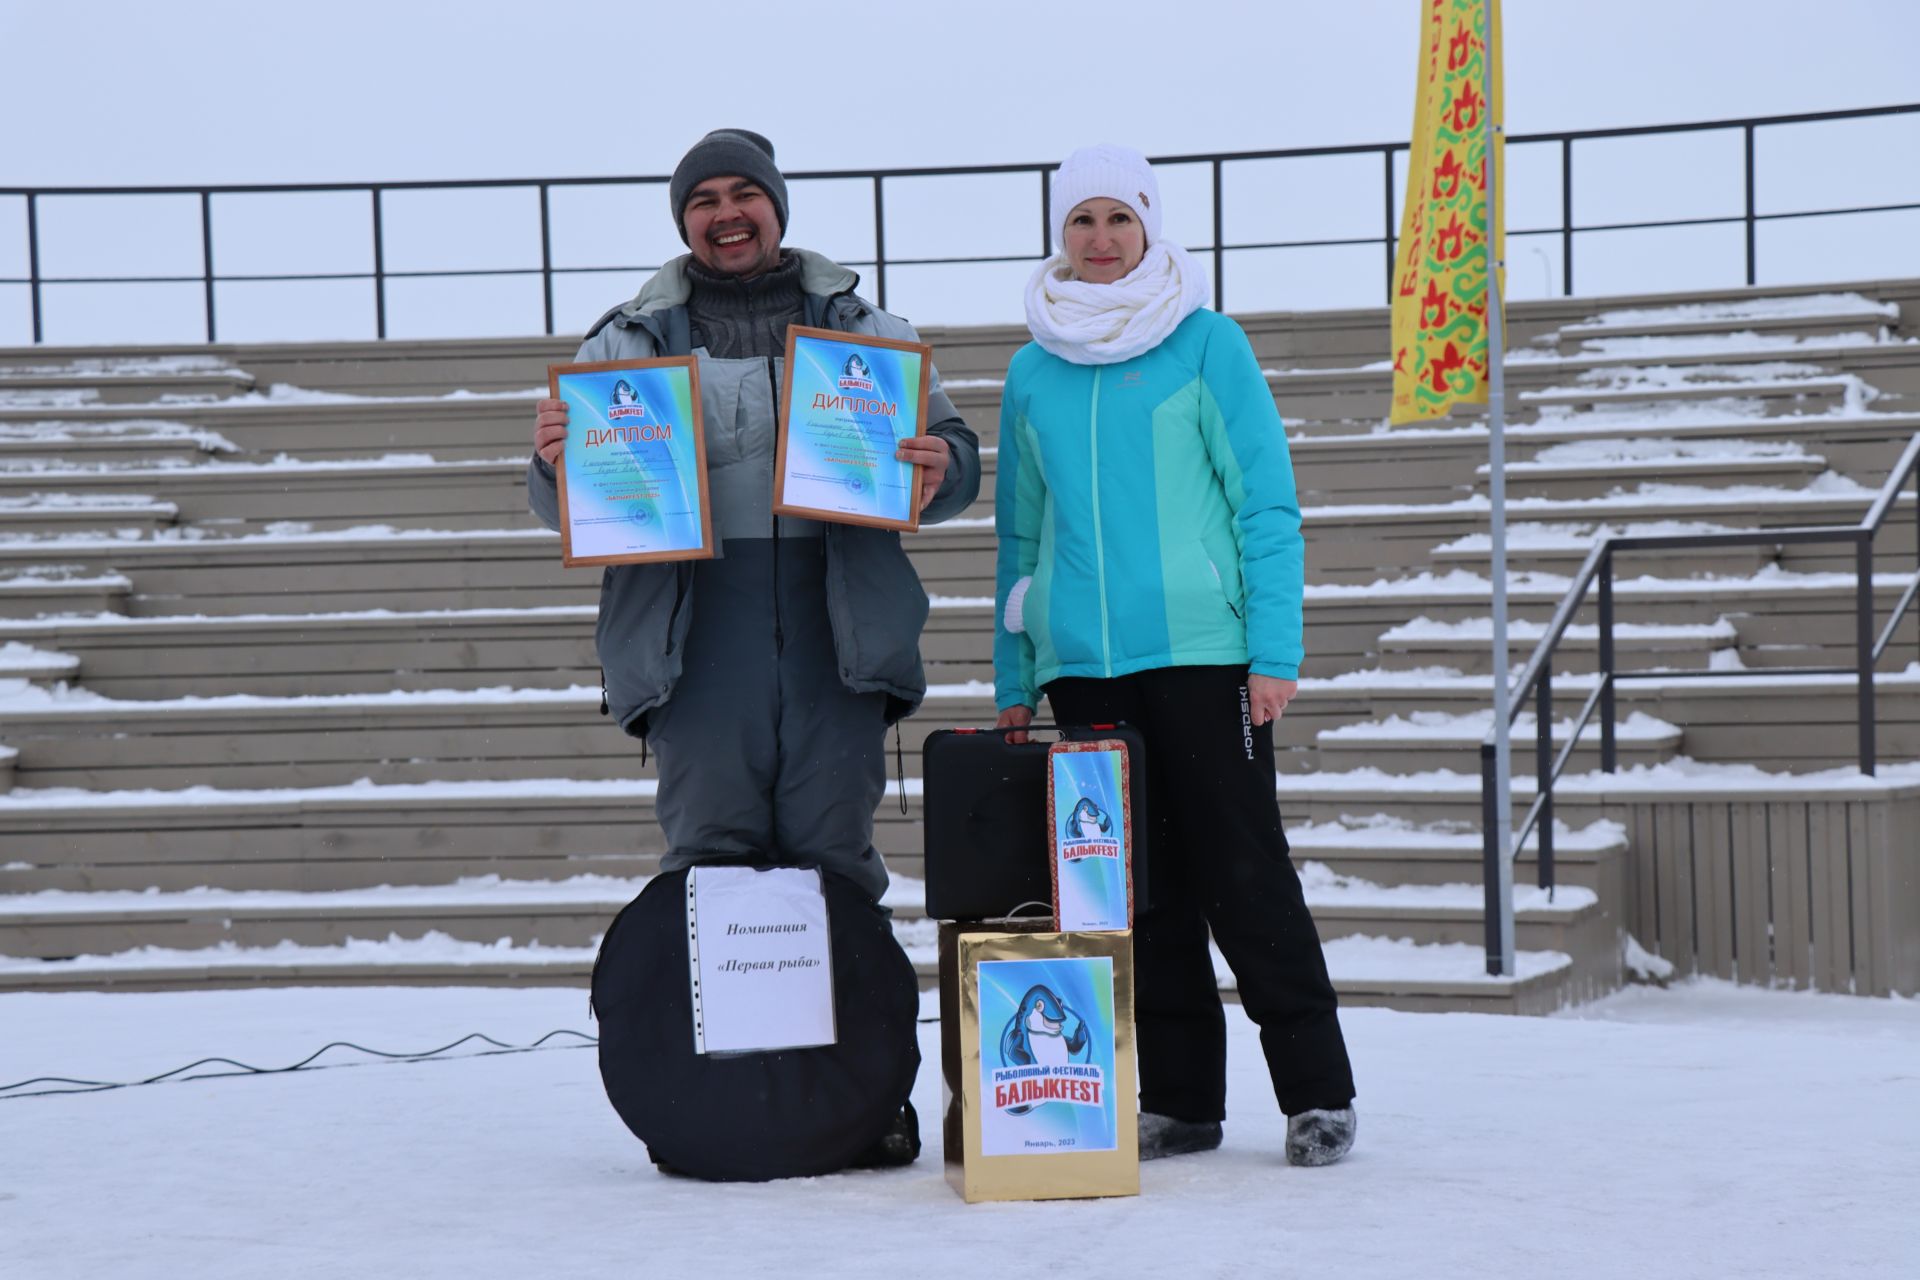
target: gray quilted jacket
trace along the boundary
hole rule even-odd
[[[781,359],[717,360],[693,349],[686,303],[691,293],[683,255],[656,272],[636,298],[601,318],[578,351],[577,363],[698,354],[715,540],[773,535],[771,501]],[[825,543],[828,607],[841,680],[851,691],[888,693],[891,720],[913,713],[927,687],[918,648],[929,600],[895,531],[829,523],[818,530]],[[691,620],[691,586],[699,561],[610,566],[603,573],[596,639],[610,711],[627,732],[644,737],[648,711],[667,702],[681,673],[683,648]],[[917,342],[912,325],[854,295],[858,275],[818,254],[794,249],[800,257],[807,326]],[[928,433],[946,440],[952,455],[945,481],[920,521],[934,524],[964,511],[979,493],[979,443],[942,389],[935,371],[928,403]],[[548,528],[559,528],[555,472],[536,455],[528,469],[529,508]]]

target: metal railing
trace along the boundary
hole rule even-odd
[[[93,187],[0,187],[0,198],[24,198],[28,275],[0,278],[0,285],[28,286],[34,343],[44,342],[43,292],[50,287],[87,284],[198,284],[203,287],[206,341],[218,340],[216,284],[368,280],[372,286],[376,335],[387,337],[387,282],[400,279],[540,276],[546,334],[555,333],[554,284],[556,276],[657,270],[660,265],[556,266],[550,195],[555,188],[667,185],[668,176],[651,176],[351,183]],[[1552,145],[1560,148],[1560,216],[1557,225],[1508,230],[1509,237],[1558,235],[1561,247],[1561,293],[1570,297],[1575,289],[1575,238],[1583,234],[1738,224],[1745,225],[1745,285],[1758,283],[1759,226],[1773,221],[1920,210],[1920,202],[1769,212],[1757,211],[1755,142],[1758,131],[1796,125],[1920,114],[1920,103],[1884,107],[1670,124],[1508,136],[1508,146]],[[1398,226],[1394,159],[1409,143],[1394,142],[1224,153],[1200,153],[1155,157],[1160,166],[1203,165],[1209,169],[1212,197],[1210,242],[1189,248],[1211,259],[1215,308],[1227,306],[1227,254],[1245,250],[1304,249],[1375,245],[1382,248],[1382,299],[1390,299]],[[1037,262],[1049,253],[1049,163],[794,171],[788,181],[859,180],[871,183],[873,256],[846,264],[872,269],[877,303],[887,306],[889,270],[902,267]],[[1613,139],[1736,131],[1744,138],[1744,207],[1741,214],[1579,225],[1573,215],[1575,144]],[[202,268],[192,275],[48,276],[41,271],[41,201],[56,197],[127,197],[135,196],[198,197]],[[1366,155],[1381,159],[1382,193],[1380,234],[1320,239],[1229,242],[1225,239],[1225,176],[1228,166],[1264,161]],[[384,197],[395,192],[515,189],[536,191],[539,205],[540,263],[538,267],[426,270],[395,269],[386,262]],[[371,270],[289,273],[224,273],[217,270],[215,203],[217,197],[363,192],[368,198]],[[940,257],[888,257],[886,185],[890,180],[1025,174],[1036,178],[1038,247],[1035,253]]]
[[[1509,730],[1532,699],[1535,715],[1536,796],[1523,822],[1516,827],[1510,850],[1500,850],[1496,834],[1497,792],[1495,777],[1497,724],[1481,745],[1483,853],[1485,883],[1487,972],[1494,976],[1506,971],[1501,946],[1498,858],[1516,858],[1530,833],[1538,831],[1538,885],[1550,891],[1554,886],[1554,785],[1581,743],[1583,731],[1598,711],[1602,772],[1617,773],[1616,686],[1623,680],[1670,678],[1671,671],[1617,671],[1614,638],[1614,557],[1620,553],[1842,543],[1853,544],[1855,608],[1854,662],[1851,666],[1742,668],[1688,673],[1688,678],[1724,678],[1855,675],[1857,682],[1858,759],[1862,773],[1873,776],[1877,767],[1874,671],[1920,588],[1920,565],[1877,638],[1874,633],[1873,544],[1909,478],[1916,478],[1916,537],[1920,540],[1920,434],[1913,435],[1864,518],[1856,525],[1799,527],[1694,535],[1611,536],[1598,540],[1577,573],[1512,690]],[[1597,580],[1598,682],[1571,726],[1557,758],[1553,750],[1553,659],[1558,646]]]

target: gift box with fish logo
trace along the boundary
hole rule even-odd
[[[1071,933],[1029,930],[1009,921],[988,925],[942,925],[940,939],[943,1074],[947,1092],[945,1142],[949,1179],[968,1201],[1077,1198],[1139,1194],[1133,1011],[1132,935],[1130,931]]]

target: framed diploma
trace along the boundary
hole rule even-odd
[[[789,326],[776,453],[774,511],[780,514],[902,530],[918,529],[918,466],[896,459],[898,442],[924,433],[932,365],[930,346],[798,326]]]
[[[557,476],[564,564],[568,567],[711,558],[713,547],[697,362],[692,356],[646,360],[557,365],[548,367],[550,394],[568,405],[569,428]]]

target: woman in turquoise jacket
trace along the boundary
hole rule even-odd
[[[1029,286],[1026,315],[1035,340],[1013,358],[1004,389],[998,440],[996,694],[1000,726],[1019,733],[1044,692],[1061,722],[1129,721],[1144,733],[1154,860],[1135,939],[1143,1159],[1218,1147],[1225,1103],[1225,1023],[1208,946],[1209,930],[1235,973],[1244,1007],[1259,1027],[1277,1096],[1289,1118],[1288,1159],[1297,1164],[1330,1164],[1352,1146],[1354,1085],[1323,954],[1281,829],[1275,793],[1272,727],[1293,695],[1302,655],[1304,549],[1289,450],[1272,395],[1245,334],[1233,320],[1205,308],[1206,278],[1191,257],[1161,234],[1160,194],[1144,156],[1107,145],[1074,152],[1053,176],[1056,255],[1038,268]]]

